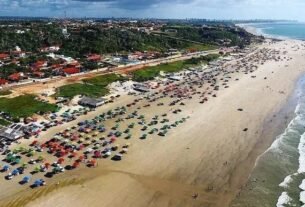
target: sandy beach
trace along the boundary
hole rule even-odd
[[[108,160],[101,160],[95,169],[82,168],[59,175],[45,187],[38,189],[31,189],[23,187],[17,188],[16,183],[8,184],[8,181],[0,180],[1,184],[5,182],[6,190],[0,192],[0,206],[26,206],[30,207],[49,206],[65,206],[69,207],[96,206],[130,206],[134,207],[151,206],[164,206],[183,207],[190,206],[227,207],[238,194],[247,181],[256,160],[272,143],[283,127],[289,122],[294,105],[294,89],[299,78],[305,73],[305,50],[304,43],[300,41],[287,40],[270,44],[269,42],[259,46],[258,50],[264,49],[277,51],[278,60],[267,59],[262,63],[254,61],[258,68],[249,73],[240,71],[233,73],[226,88],[221,87],[217,93],[217,97],[212,97],[204,104],[198,103],[198,99],[189,100],[185,106],[180,106],[183,110],[179,117],[191,116],[186,123],[174,129],[165,138],[153,137],[144,141],[139,139],[130,140],[132,149],[121,163]],[[129,96],[123,97],[112,105],[104,106],[89,114],[85,118],[93,117],[98,113],[123,104],[133,99]],[[156,113],[164,113],[172,110],[167,106],[161,107],[153,106],[149,108],[142,108],[140,112],[151,116]],[[47,138],[77,122],[77,121],[51,130],[40,136]],[[236,61],[227,63],[226,67],[236,69]]]

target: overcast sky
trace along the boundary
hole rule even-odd
[[[60,17],[64,17],[64,11],[66,11],[68,17],[134,17],[145,18],[149,17],[154,18],[197,18],[220,19],[285,19],[305,21],[305,0],[0,0],[0,16],[39,16]]]

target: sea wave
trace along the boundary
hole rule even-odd
[[[282,192],[282,193],[278,199],[278,201],[276,205],[276,207],[284,207],[288,205],[289,205],[292,200],[289,196],[287,192]]]

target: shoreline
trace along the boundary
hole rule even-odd
[[[286,129],[288,124],[296,117],[295,110],[298,104],[299,95],[298,94],[299,90],[301,90],[302,84],[305,80],[305,72],[299,76],[299,78],[290,94],[287,98],[287,102],[282,104],[282,106],[277,112],[273,114],[269,114],[266,118],[265,123],[262,124],[264,129],[257,143],[258,146],[253,149],[253,153],[256,154],[256,159],[252,159],[251,162],[252,167],[248,177],[244,184],[236,195],[234,199],[230,203],[229,207],[243,207],[238,204],[238,200],[240,196],[247,187],[253,182],[252,178],[254,171],[264,155],[269,151],[274,143],[280,138],[279,136],[284,133]],[[249,162],[246,159],[245,162]],[[273,116],[276,114],[276,117]]]
[[[238,26],[244,29],[248,32],[254,35],[258,36],[262,36],[267,39],[283,41],[284,40],[296,40],[288,37],[271,35],[266,33],[264,33],[262,29],[259,29],[253,26],[252,25],[256,23],[251,23],[249,24],[236,24],[236,26]],[[297,41],[301,41],[303,40],[299,40]]]

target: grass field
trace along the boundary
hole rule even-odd
[[[218,55],[206,55],[208,56],[204,56],[197,58],[193,58],[188,60],[169,63],[145,68],[145,69],[134,71],[132,74],[134,82],[135,81],[141,82],[154,79],[155,77],[159,76],[160,72],[162,71],[166,73],[171,73],[180,71],[188,67],[194,66],[203,63],[207,63],[216,59],[220,56]]]
[[[0,91],[0,96],[3,96],[12,94],[12,92],[8,90],[2,90],[4,91]]]
[[[217,46],[205,44],[192,44],[186,49],[191,50],[191,49],[194,50],[201,51],[214,50],[218,48]]]
[[[24,96],[19,96],[11,99],[7,98],[0,98],[0,110],[9,114],[15,119],[28,117],[33,115],[33,114],[41,112],[42,113],[48,112],[52,112],[57,110],[57,106],[52,104],[45,103],[35,100],[35,96],[33,95],[22,95]]]
[[[123,77],[115,74],[108,74],[110,75],[105,75],[99,76],[92,78],[83,80],[83,83],[77,83],[63,86],[57,89],[57,93],[54,95],[57,97],[63,97],[72,98],[77,95],[83,95],[91,97],[100,97],[105,95],[109,93],[109,91],[107,88],[108,84],[118,81],[123,81],[124,79]]]
[[[5,120],[0,118],[0,126],[6,126],[10,125],[10,122],[9,122]]]

